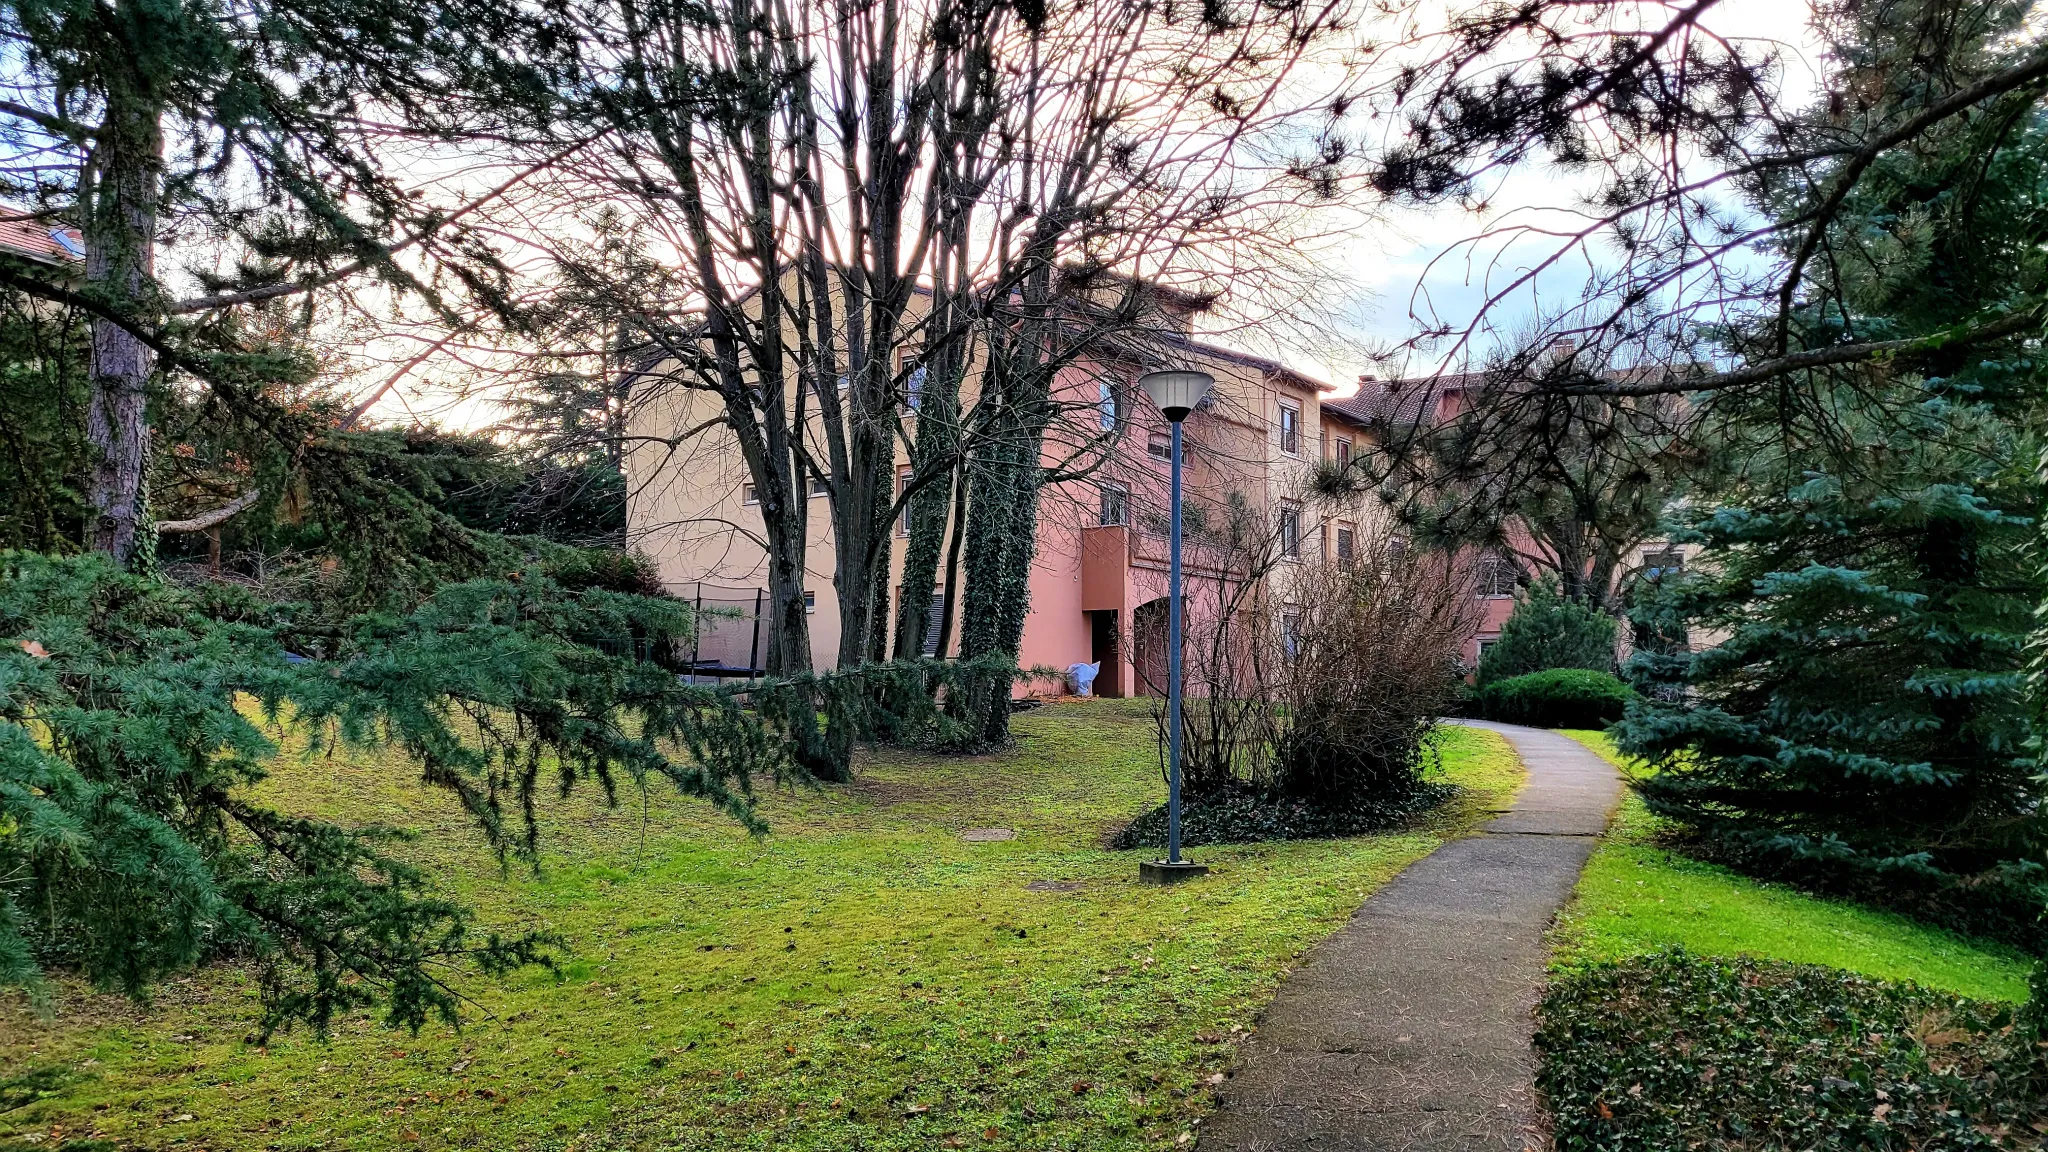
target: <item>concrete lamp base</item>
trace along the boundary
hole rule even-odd
[[[1196,878],[1208,874],[1209,866],[1185,861],[1175,863],[1162,860],[1140,862],[1140,879],[1144,884],[1169,885]]]

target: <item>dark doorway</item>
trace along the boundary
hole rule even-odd
[[[1094,685],[1094,692],[1100,696],[1114,698],[1125,696],[1122,674],[1119,638],[1119,613],[1115,610],[1097,610],[1089,612],[1091,633],[1091,661],[1099,663],[1100,667]]]

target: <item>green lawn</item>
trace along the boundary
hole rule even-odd
[[[1777,885],[1767,884],[1665,850],[1656,843],[1660,823],[1631,792],[1582,877],[1575,900],[1561,916],[1556,932],[1559,963],[1566,967],[1644,954],[1674,944],[1704,955],[1747,955],[1835,967],[1887,979],[1908,981],[1973,997],[2024,1001],[2030,962],[2013,951],[1974,942],[1901,916],[1819,898]],[[1629,770],[1603,733],[1586,731],[1565,732]]]
[[[256,1012],[248,979],[217,968],[169,985],[148,1008],[67,988],[49,1020],[17,998],[0,999],[0,1079],[41,1068],[64,1080],[46,1099],[0,1115],[0,1148],[21,1137],[43,1152],[89,1136],[141,1147],[234,1148],[1112,1149],[1174,1146],[1211,1105],[1208,1086],[1290,965],[1391,875],[1512,796],[1522,772],[1503,740],[1475,730],[1447,729],[1445,774],[1468,788],[1464,801],[1427,828],[1352,840],[1203,848],[1213,876],[1172,890],[1137,885],[1138,853],[1102,849],[1106,835],[1162,796],[1150,724],[1141,702],[1060,703],[1017,717],[1017,747],[999,756],[955,761],[893,754],[865,763],[857,786],[765,797],[772,835],[756,842],[710,811],[657,793],[608,810],[581,796],[548,812],[546,873],[502,875],[447,803],[412,784],[406,764],[370,755],[288,759],[268,786],[281,804],[304,812],[409,826],[422,834],[410,850],[494,925],[551,927],[574,948],[564,974],[465,983],[477,1006],[464,1031],[394,1032],[366,1018],[347,1020],[327,1045],[297,1033],[259,1049],[246,1041]],[[958,833],[977,826],[1014,828],[1015,840],[970,844]]]

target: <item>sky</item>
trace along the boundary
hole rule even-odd
[[[1546,165],[1532,165],[1505,174],[1481,197],[1490,207],[1484,214],[1454,208],[1394,210],[1357,228],[1330,256],[1351,286],[1345,310],[1361,340],[1388,346],[1401,344],[1431,319],[1461,325],[1472,320],[1487,297],[1489,281],[1498,286],[1525,271],[1555,250],[1549,242],[1526,241],[1504,248],[1461,249],[1461,243],[1493,226],[1511,222],[1540,223],[1571,207],[1589,185]],[[1816,42],[1806,21],[1810,5],[1779,0],[1725,0],[1701,23],[1707,30],[1726,37],[1770,41],[1781,45],[1787,64],[1785,97],[1792,105],[1802,104],[1815,85]],[[1419,353],[1385,364],[1303,350],[1295,355],[1303,369],[1349,393],[1363,370],[1379,375],[1425,373],[1437,366],[1438,358]],[[1536,296],[1522,295],[1495,313],[1493,328],[1510,331],[1544,302],[1553,305],[1574,299],[1587,279],[1585,262],[1568,260],[1536,282]]]
[[[1482,213],[1448,206],[1429,210],[1350,207],[1323,248],[1339,337],[1313,345],[1265,340],[1243,330],[1209,334],[1216,342],[1279,358],[1349,395],[1361,375],[1424,375],[1445,362],[1444,349],[1406,353],[1386,361],[1366,353],[1398,348],[1428,321],[1460,326],[1472,320],[1490,291],[1552,253],[1553,244],[1535,239],[1468,249],[1464,243],[1492,227],[1510,223],[1560,222],[1591,184],[1539,163],[1500,174],[1481,197],[1489,207]],[[1701,24],[1716,35],[1777,43],[1788,63],[1786,99],[1796,105],[1813,86],[1814,40],[1805,22],[1810,5],[1779,0],[1723,0]],[[461,363],[444,358],[421,366],[370,410],[373,419],[404,424],[426,419],[459,427],[484,427],[498,419],[490,404],[459,398],[447,382],[466,371]],[[1588,274],[1584,258],[1575,258],[1546,273],[1533,287],[1490,313],[1489,329],[1509,333],[1539,309],[1575,299]],[[1469,350],[1484,353],[1484,335]]]

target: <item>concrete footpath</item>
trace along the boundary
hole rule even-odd
[[[1570,895],[1619,795],[1620,779],[1607,762],[1567,737],[1537,729],[1463,721],[1505,735],[1521,756],[1530,778],[1514,805],[1475,835],[1446,844],[1377,891],[1286,980],[1241,1054],[1240,1066],[1219,1091],[1223,1108],[1199,1129],[1201,1152],[1333,1152],[1339,1150],[1512,1152],[1543,1147],[1533,1100],[1532,1014],[1547,963],[1543,934]]]

